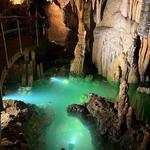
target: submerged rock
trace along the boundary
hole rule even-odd
[[[149,95],[150,95],[150,88],[142,87],[138,87],[137,90],[138,92],[143,93]]]
[[[19,93],[22,94],[29,94],[31,92],[32,88],[33,87],[20,87],[18,90]]]

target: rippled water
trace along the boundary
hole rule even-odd
[[[61,148],[65,148],[65,150],[94,150],[94,147],[92,143],[92,138],[88,127],[82,123],[79,119],[68,115],[66,111],[66,107],[70,104],[76,103],[78,104],[87,101],[87,97],[86,94],[91,93],[96,93],[101,96],[114,99],[117,97],[118,92],[118,88],[115,86],[113,86],[104,80],[94,81],[87,78],[83,79],[79,78],[67,78],[57,77],[53,77],[46,80],[36,81],[31,91],[18,92],[17,90],[9,92],[8,91],[4,99],[13,99],[22,100],[27,103],[30,103],[43,106],[44,105],[50,105],[54,115],[54,120],[47,130],[46,135],[46,142],[47,150],[61,150]]]

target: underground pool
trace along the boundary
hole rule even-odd
[[[44,80],[35,81],[34,85],[32,89],[28,91],[22,91],[16,90],[12,91],[7,91],[3,99],[10,99],[21,100],[27,103],[35,104],[39,106],[50,106],[50,109],[52,109],[54,119],[51,125],[47,129],[45,139],[46,146],[46,150],[61,150],[62,147],[66,150],[95,150],[94,143],[93,145],[91,133],[89,129],[88,125],[83,124],[78,118],[68,115],[66,110],[67,106],[74,103],[79,104],[87,101],[87,93],[95,93],[101,96],[109,98],[113,100],[117,97],[118,93],[118,87],[111,84],[105,80],[93,80],[89,78],[77,78],[69,77],[71,78],[59,77],[52,77]]]

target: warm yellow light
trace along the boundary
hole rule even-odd
[[[68,84],[69,82],[66,78],[63,82],[64,84]]]
[[[10,1],[14,4],[22,4],[24,0],[12,0]]]

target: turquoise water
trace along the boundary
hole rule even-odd
[[[78,118],[74,117],[68,115],[66,111],[67,106],[74,103],[79,104],[87,101],[87,93],[96,93],[101,96],[115,100],[118,94],[118,86],[114,86],[114,84],[111,84],[105,80],[93,80],[89,77],[85,78],[77,78],[69,77],[71,78],[56,77],[52,77],[47,79],[41,80],[35,82],[33,88],[30,90],[23,91],[15,90],[7,91],[6,95],[3,99],[11,99],[22,100],[27,103],[35,104],[39,106],[48,106],[52,112],[54,120],[51,125],[47,128],[45,137],[46,137],[45,141],[46,145],[46,150],[61,150],[61,148],[65,148],[65,150],[95,150],[92,141],[92,136],[90,131],[88,125],[83,124]],[[150,103],[150,96],[136,92],[136,86],[130,84],[129,93],[130,101],[132,105],[136,110],[137,118],[141,119],[150,120],[150,113],[149,109]],[[99,143],[101,149],[110,150],[116,150],[118,149],[109,144],[105,143],[100,140]]]
[[[52,123],[48,128],[46,134],[46,142],[47,150],[59,150],[64,147],[67,150],[94,150],[94,147],[92,143],[92,138],[88,126],[82,124],[80,120],[74,117],[68,115],[66,111],[66,107],[70,104],[76,103],[78,104],[87,101],[87,94],[92,92],[102,96],[115,99],[118,93],[118,91],[115,87],[111,86],[108,82],[103,80],[99,81],[92,81],[88,78],[83,79],[79,78],[71,78],[53,77],[46,80],[36,81],[31,91],[23,92],[18,92],[18,90],[9,92],[6,93],[5,99],[12,99],[23,100],[24,102],[39,105],[39,106],[50,105],[50,109],[52,109],[54,115],[54,119]]]

